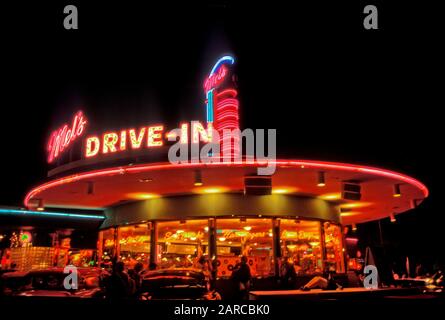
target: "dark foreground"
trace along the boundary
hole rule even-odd
[[[284,299],[263,299],[259,301],[246,301],[240,302],[224,300],[220,301],[185,301],[181,300],[169,301],[148,301],[126,300],[113,301],[98,299],[45,298],[39,297],[3,297],[0,301],[0,311],[12,311],[21,318],[25,316],[52,318],[55,316],[59,318],[67,317],[81,319],[116,317],[129,319],[142,317],[153,319],[210,319],[234,317],[239,318],[288,319],[303,316],[310,316],[316,319],[327,317],[331,319],[357,319],[363,317],[380,317],[397,319],[406,316],[425,316],[442,317],[445,304],[445,294],[428,294],[409,292],[403,295],[390,295],[380,294],[356,295],[346,292],[333,295],[320,295],[315,293],[311,295],[302,295],[297,299],[293,299],[291,294]],[[240,308],[244,305],[252,305],[253,307]],[[206,313],[200,312],[205,308]]]

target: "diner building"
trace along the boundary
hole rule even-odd
[[[154,262],[158,268],[193,267],[203,254],[216,264],[218,278],[228,278],[241,255],[247,256],[252,275],[258,278],[277,277],[283,259],[292,259],[298,275],[313,275],[328,270],[345,273],[348,265],[345,253],[345,227],[354,229],[358,224],[379,219],[397,220],[397,215],[417,207],[428,195],[428,190],[422,183],[407,175],[379,168],[351,164],[293,158],[265,159],[251,158],[242,151],[242,157],[229,162],[211,162],[193,161],[172,163],[168,156],[173,144],[172,137],[189,146],[196,139],[201,142],[210,140],[208,128],[212,128],[222,135],[224,129],[239,129],[239,103],[232,76],[235,60],[230,56],[223,56],[212,69],[204,83],[205,121],[178,122],[179,132],[158,123],[153,124],[143,114],[139,115],[141,122],[116,128],[97,128],[86,110],[80,111],[52,133],[48,147],[50,168],[47,180],[31,189],[25,198],[24,205],[29,210],[40,208],[62,211],[66,209],[101,212],[104,218],[98,230],[97,253],[98,264],[105,267],[118,260],[130,267],[140,261],[147,267]],[[257,170],[268,165],[276,166],[273,175],[260,175]],[[236,138],[231,147],[223,147],[222,153],[239,150]]]

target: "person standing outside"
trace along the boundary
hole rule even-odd
[[[242,300],[247,299],[248,292],[250,287],[251,277],[250,267],[247,263],[248,260],[246,256],[241,256],[241,262],[235,266],[231,276],[233,282],[235,287],[235,298],[238,300]]]

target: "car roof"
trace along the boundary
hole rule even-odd
[[[163,269],[153,270],[146,272],[146,274],[153,274],[172,273],[188,273],[186,272],[193,273],[198,273],[203,274],[202,270],[195,268],[167,268]]]
[[[13,272],[9,272],[2,274],[2,278],[9,278],[20,277],[24,277],[29,273],[25,271],[11,271]]]

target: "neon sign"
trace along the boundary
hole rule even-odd
[[[238,111],[239,105],[237,97],[237,91],[231,88],[227,88],[227,85],[222,85],[229,72],[227,65],[233,65],[235,61],[233,57],[229,56],[223,56],[216,62],[204,83],[204,87],[206,96],[206,104],[207,120],[208,126],[212,126],[218,133],[220,137],[220,144],[224,138],[224,130],[234,130],[239,129],[239,113]],[[229,158],[236,157],[239,153],[239,139],[234,139],[233,143],[226,143],[221,151],[224,158]]]
[[[178,138],[180,144],[189,144],[189,127],[191,132],[191,139],[192,143],[197,144],[201,141],[205,143],[212,143],[212,135],[213,129],[211,125],[206,128],[198,121],[192,121],[191,124],[186,123],[182,123],[178,133],[174,130],[164,133],[165,127],[161,124],[149,126],[145,126],[139,129],[129,129],[117,131],[109,131],[101,135],[90,136],[86,138],[84,156],[88,158],[94,157],[100,154],[104,155],[131,150],[138,150],[144,148],[152,148],[164,146],[164,139],[172,141]]]
[[[179,231],[179,230],[175,232],[177,233],[170,232],[166,232],[164,236],[164,239],[171,241],[177,240],[180,241],[186,241],[189,239],[192,241],[199,239],[199,240],[203,239],[204,235],[201,231],[196,232],[190,231],[177,232]]]
[[[240,230],[226,230],[222,229],[224,230],[217,230],[218,235],[221,234],[223,238],[228,239],[244,238],[248,239],[261,238],[265,237],[269,234],[265,232],[252,232]]]
[[[27,244],[32,242],[32,236],[30,232],[24,231],[26,232],[20,232],[20,240],[23,244]]]
[[[82,111],[78,111],[74,117],[70,128],[67,123],[51,134],[47,147],[48,157],[48,163],[52,162],[74,141],[84,132],[87,121],[83,115]]]
[[[208,152],[207,155],[222,154],[224,158],[234,156],[239,154],[239,135],[234,136],[224,143],[224,130],[232,130],[239,129],[239,124],[237,90],[230,88],[231,82],[225,81],[229,74],[229,66],[234,64],[235,60],[230,56],[224,56],[216,62],[204,83],[204,88],[206,92],[207,118],[207,127],[197,120],[190,123],[182,123],[179,130],[164,133],[164,125],[145,126],[138,129],[123,129],[116,131],[108,131],[101,134],[88,136],[83,144],[82,154],[84,158],[91,158],[97,156],[147,148],[161,147],[165,143],[164,139],[172,142],[179,135],[180,144],[187,144],[190,140],[192,144],[199,144],[199,141],[222,145],[221,152]],[[80,110],[74,117],[71,126],[66,124],[52,133],[47,147],[49,163],[53,162],[74,141],[85,132],[87,121]],[[191,132],[189,137],[189,127]]]
[[[98,155],[100,150],[103,154],[114,153],[118,151],[124,151],[130,148],[133,149],[140,149],[143,144],[147,147],[157,147],[163,145],[162,134],[165,127],[161,125],[157,125],[155,126],[143,127],[138,130],[133,129],[123,130],[119,132],[107,132],[100,138],[96,136],[87,137],[86,142],[85,157],[89,158]]]
[[[213,123],[214,119],[213,117],[214,111],[214,98],[215,90],[223,81],[228,73],[228,70],[225,64],[234,64],[234,58],[230,56],[223,56],[216,62],[211,71],[207,79],[205,80],[204,87],[206,94],[207,123]]]
[[[228,70],[223,64],[218,70],[218,72],[211,75],[206,80],[204,84],[204,88],[206,92],[207,92],[216,87],[220,85],[224,80],[228,72]]]

